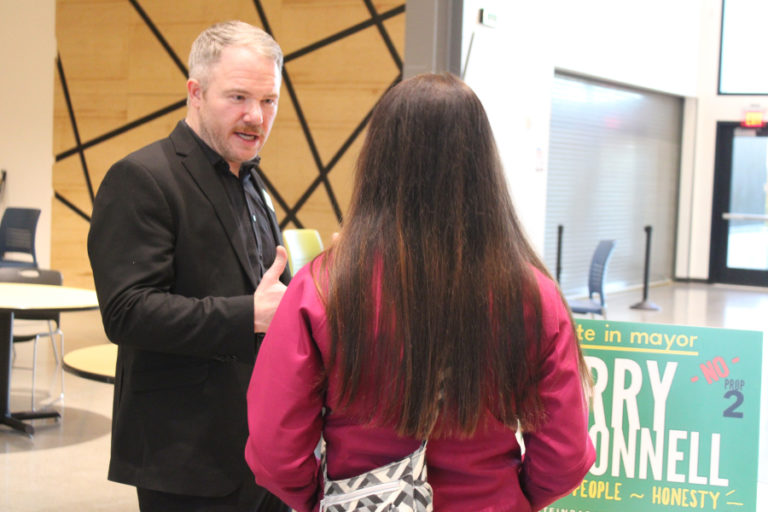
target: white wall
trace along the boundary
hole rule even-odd
[[[696,95],[700,29],[700,9],[712,0],[547,0],[551,3],[548,32],[554,43],[554,65],[559,69],[681,96]]]
[[[38,225],[36,244],[38,261],[41,267],[48,267],[50,261],[52,192],[54,74],[56,52],[55,29],[55,0],[0,0],[0,168],[7,171],[6,187],[0,199],[0,209],[10,206],[41,208],[42,212]]]
[[[744,110],[752,105],[768,109],[768,98],[752,96],[717,96],[721,0],[581,0],[577,2],[570,0],[465,0],[462,63],[470,49],[469,40],[474,36],[465,78],[481,98],[489,114],[500,149],[515,203],[530,237],[538,249],[543,246],[550,94],[553,72],[557,70],[678,96],[684,98],[684,115],[675,278],[708,279],[709,254],[716,123],[720,121],[739,121]],[[497,14],[498,22],[495,29],[477,24],[477,12],[481,7]]]
[[[679,203],[675,277],[703,279],[708,278],[709,222],[712,189],[711,185],[714,154],[714,120],[700,110],[707,99],[715,96],[719,45],[719,22],[720,0],[647,0],[634,2],[609,0],[551,0],[554,17],[554,66],[560,70],[669,94],[685,98],[679,193]],[[702,151],[711,151],[712,162],[702,159]],[[702,147],[701,142],[712,135],[711,147]]]
[[[647,0],[634,2],[610,0],[538,0],[464,0],[464,31],[462,37],[462,63],[467,62],[465,79],[483,101],[492,123],[514,200],[522,221],[535,247],[541,251],[545,235],[546,188],[551,88],[555,69],[595,78],[682,96],[696,96],[699,58],[700,13],[704,0]],[[478,24],[478,12],[482,8],[496,15],[497,23],[495,29]]]
[[[462,42],[462,66],[465,81],[476,93],[483,103],[492,126],[512,197],[518,214],[535,249],[542,254],[544,243],[546,203],[547,157],[553,68],[550,42],[547,37],[542,37],[541,27],[546,26],[549,15],[545,2],[522,0],[465,0]],[[490,27],[478,24],[478,12],[481,7],[496,16],[496,27]]]
[[[721,96],[717,95],[718,83],[721,10],[721,0],[647,0],[640,2],[605,0],[551,0],[559,21],[554,52],[554,66],[559,69],[685,97],[675,278],[708,279],[716,130],[717,121],[740,121],[745,109],[756,106],[760,109],[768,109],[768,99],[763,96]],[[759,52],[755,52],[754,61],[760,62]]]

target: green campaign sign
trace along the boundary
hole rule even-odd
[[[694,510],[751,512],[756,510],[762,349],[762,332],[666,325],[577,319],[576,328],[585,358],[595,382],[593,404],[590,415],[590,435],[596,447],[597,460],[582,483],[574,492],[546,508],[544,512],[665,512]]]

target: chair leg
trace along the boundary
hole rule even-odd
[[[56,354],[56,370],[59,376],[59,389],[58,400],[63,400],[64,396],[64,379],[63,364],[64,342],[64,335],[62,330],[58,330],[54,333],[52,333],[52,343],[54,346],[54,351]],[[56,353],[55,345],[53,335],[58,334],[59,342],[58,352]],[[51,396],[55,396],[52,391]],[[51,390],[53,391],[53,385]]]
[[[64,343],[63,332],[55,326],[52,321],[49,321],[49,328],[47,333],[43,333],[36,335],[32,342],[33,349],[31,371],[30,406],[30,411],[36,411],[37,409],[35,398],[37,371],[37,354],[38,342],[41,336],[47,336],[50,338],[55,361],[55,366],[54,373],[49,384],[49,399],[44,401],[44,407],[63,399],[64,395],[64,380],[63,363]],[[58,396],[56,396],[56,372],[58,373],[59,385],[59,389]],[[15,362],[15,345],[14,348],[13,358]],[[56,338],[57,334],[59,338],[57,347]]]
[[[33,341],[33,356],[31,372],[32,376],[31,395],[31,410],[35,412],[35,394],[36,372],[37,344],[40,336],[36,335]]]
[[[50,339],[56,365],[54,370],[54,374],[49,385],[49,400],[51,404],[59,400],[63,400],[64,394],[63,355],[64,349],[64,345],[63,332],[58,328],[54,328],[54,322],[49,320],[48,322],[49,330],[48,335]],[[58,373],[59,381],[59,391],[57,397],[55,391],[55,381]],[[56,339],[57,335],[59,339],[57,348]]]
[[[55,340],[54,336],[56,332],[53,328],[53,323],[49,319],[48,324],[49,330],[48,334],[50,338],[53,351],[56,363],[58,364],[60,359],[59,352],[56,346]]]

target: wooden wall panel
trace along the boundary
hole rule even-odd
[[[364,21],[369,17],[364,2],[357,0],[322,0],[318,1],[306,0],[285,0],[268,14],[273,21],[272,26],[275,36],[283,48],[285,53],[289,54]]]
[[[350,134],[349,128],[362,121],[381,95],[398,76],[399,71],[393,62],[375,27],[371,27],[331,45],[291,62],[291,73],[308,122],[312,128],[323,162],[328,162]],[[327,99],[338,94],[340,102],[332,102]],[[349,80],[350,75],[357,78],[353,81]],[[365,73],[360,73],[360,69],[366,69]],[[377,66],[368,69],[373,63]]]
[[[279,220],[284,228],[299,226],[318,228],[326,244],[339,226],[338,217],[347,207],[351,190],[353,168],[369,112],[380,96],[400,77],[405,25],[404,0],[95,0],[57,0],[57,35],[60,63],[55,92],[54,147],[55,152],[52,251],[52,267],[62,270],[67,285],[91,287],[93,283],[85,245],[92,202],[87,180],[95,191],[111,164],[132,151],[167,135],[186,112],[184,107],[187,55],[192,41],[200,31],[218,20],[239,19],[271,30],[287,55],[278,118],[262,154],[262,173],[272,186]]]
[[[300,198],[306,187],[318,174],[310,148],[304,141],[304,134],[298,120],[297,112],[288,97],[285,86],[282,85],[278,113],[270,136],[261,152],[262,164],[270,181],[278,188],[280,197],[292,205]]]
[[[354,168],[357,156],[361,148],[365,133],[364,131],[355,141],[350,148],[341,158],[338,164],[329,177],[332,186],[337,195],[338,202],[343,205],[348,205],[351,198],[352,188],[352,184],[354,176]]]
[[[385,21],[383,24],[398,54],[402,58],[404,58],[405,52],[405,27],[404,18],[400,17],[396,17]]]

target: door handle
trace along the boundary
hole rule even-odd
[[[759,214],[739,213],[724,212],[721,217],[725,220],[745,220],[768,221],[768,215]]]

